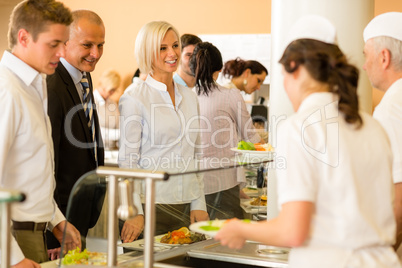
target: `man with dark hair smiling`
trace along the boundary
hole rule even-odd
[[[196,44],[197,44],[203,41],[200,38],[194,35],[190,34],[183,34],[180,39],[182,48],[181,51],[181,57],[177,71],[174,75],[173,78],[176,83],[186,86],[191,88],[195,86],[195,78],[190,69],[189,63],[194,50]]]

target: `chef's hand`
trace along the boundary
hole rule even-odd
[[[222,245],[227,246],[234,249],[239,249],[243,247],[245,243],[246,239],[242,236],[242,232],[238,230],[241,230],[243,226],[244,228],[244,223],[237,219],[231,219],[230,221],[226,222],[225,223],[218,233],[215,235],[214,239],[221,242]]]
[[[138,238],[139,234],[140,235],[144,228],[144,216],[142,215],[137,215],[132,219],[126,220],[123,226],[121,233],[121,239],[124,243],[128,243],[133,241]]]
[[[191,223],[192,223],[200,221],[205,221],[209,220],[209,216],[207,212],[202,210],[192,210],[190,213],[190,217]]]
[[[50,260],[55,260],[60,258],[61,247],[57,248],[51,249],[48,249],[47,253],[48,251],[48,256]]]
[[[54,235],[62,245],[63,241],[63,234],[65,227],[66,229],[66,235],[64,243],[65,247],[62,249],[66,252],[68,252],[68,250],[73,250],[77,248],[77,247],[81,248],[81,236],[79,231],[70,223],[65,220],[65,221],[60,222],[59,224],[54,227],[52,231]]]
[[[25,258],[22,261],[13,266],[10,267],[15,268],[40,268],[41,266],[37,263],[29,259]]]

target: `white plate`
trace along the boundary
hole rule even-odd
[[[260,155],[264,155],[268,156],[271,152],[269,151],[265,151],[249,150],[241,150],[236,147],[234,147],[230,149],[232,150],[232,151],[244,154]]]
[[[226,220],[211,220],[209,221],[203,221],[194,223],[189,226],[189,229],[192,231],[204,234],[209,236],[214,237],[223,225]],[[217,230],[206,230],[200,227],[204,227],[205,226],[210,226],[218,228]]]
[[[144,249],[145,242],[144,239],[139,239],[141,240],[136,240],[132,242],[118,244],[118,246],[126,248],[133,249],[139,251],[143,251]],[[157,252],[169,249],[172,247],[168,244],[160,243],[160,239],[165,235],[157,235],[159,236],[155,236],[154,249],[155,252]]]
[[[227,220],[211,220],[209,221],[203,221],[194,223],[189,226],[189,228],[190,230],[195,232],[204,234],[211,237],[214,237]],[[218,228],[215,230],[206,230],[201,227],[205,227],[206,226],[210,226]],[[248,220],[244,220],[242,221],[253,223],[255,223],[256,222]]]

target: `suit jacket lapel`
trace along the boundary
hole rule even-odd
[[[70,75],[63,65],[59,64],[58,68],[60,69],[60,73],[61,77],[67,85],[67,89],[73,101],[75,110],[78,114],[79,120],[81,123],[82,129],[84,130],[85,134],[86,140],[89,144],[92,143],[92,139],[89,128],[88,127],[88,122],[85,114],[80,96],[79,96],[75,85]],[[90,148],[91,152],[94,157],[94,152],[93,148]]]

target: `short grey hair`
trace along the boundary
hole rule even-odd
[[[135,45],[135,49],[134,54],[141,73],[148,74],[152,73],[152,68],[154,59],[160,55],[160,51],[161,43],[167,32],[171,29],[177,35],[178,41],[180,37],[179,33],[176,28],[169,23],[165,21],[153,21],[144,25],[140,30],[136,38]],[[180,41],[178,43],[181,51],[181,46]]]
[[[391,63],[394,67],[396,71],[402,71],[402,41],[399,40],[391,37],[385,36],[379,36],[373,38],[374,49],[378,52],[382,49],[384,48],[388,50],[390,52],[391,56]]]

